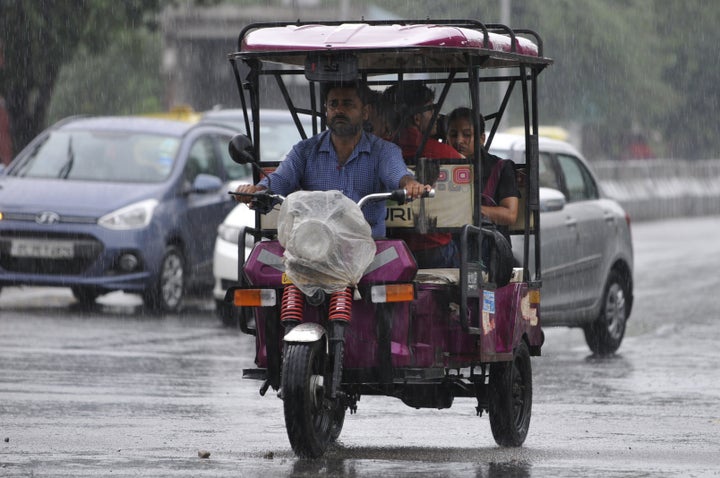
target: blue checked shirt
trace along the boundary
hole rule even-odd
[[[356,202],[368,194],[391,191],[398,188],[402,177],[413,174],[406,167],[399,147],[374,135],[363,132],[361,139],[344,165],[340,167],[335,150],[330,140],[330,131],[328,130],[296,144],[276,170],[270,174],[270,189],[275,193],[285,196],[297,190],[316,191],[338,190]],[[371,227],[373,237],[385,237],[385,222],[386,208],[385,201],[372,201],[363,205],[363,214]],[[268,187],[268,178],[264,178],[257,184]]]

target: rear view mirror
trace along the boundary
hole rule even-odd
[[[358,80],[358,58],[351,54],[320,54],[308,55],[305,61],[304,69],[306,78],[310,81],[327,82],[350,82]]]
[[[231,157],[236,163],[241,164],[255,163],[257,160],[255,157],[254,147],[252,142],[249,137],[243,134],[237,134],[231,139],[228,146],[228,150]]]

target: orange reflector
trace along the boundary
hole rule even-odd
[[[536,290],[530,290],[529,293],[529,300],[531,304],[540,304],[540,290],[534,289]]]
[[[274,289],[238,289],[234,291],[234,305],[239,306],[253,307],[270,306],[276,305],[276,293]]]
[[[402,302],[410,301],[414,300],[414,289],[412,284],[390,284],[386,285],[373,286],[371,289],[371,300],[373,303]]]

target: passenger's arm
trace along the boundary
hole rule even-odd
[[[495,224],[507,226],[515,223],[517,219],[519,200],[517,197],[511,196],[501,200],[499,206],[481,206],[481,214]]]

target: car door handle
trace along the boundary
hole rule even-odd
[[[571,217],[567,217],[565,221],[565,225],[570,228],[573,227],[577,227],[577,220]]]
[[[604,215],[604,219],[607,223],[614,224],[616,221],[616,216],[609,212],[605,212]]]

